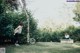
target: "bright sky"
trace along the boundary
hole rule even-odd
[[[66,0],[33,0],[29,5],[28,3],[28,8],[32,11],[33,15],[35,18],[36,19],[38,20],[38,26],[39,28],[52,27],[50,28],[57,27],[61,27],[59,26],[63,27],[66,27],[66,25],[70,25],[74,24],[72,17],[74,17],[74,15],[72,11],[74,7],[74,2],[66,2]]]

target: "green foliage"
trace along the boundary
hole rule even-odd
[[[24,27],[23,28],[22,35],[20,37],[20,43],[25,43],[27,38],[26,36],[27,34],[27,26],[28,22],[27,21],[27,17],[26,13],[22,12],[18,12],[17,9],[15,13],[12,9],[11,4],[6,4],[6,7],[2,2],[2,0],[0,2],[0,37],[5,36],[2,38],[7,39],[5,38],[10,39],[12,40],[14,36],[13,35],[14,30],[18,25],[20,22],[23,22]],[[44,29],[43,30],[37,29],[37,23],[33,16],[32,15],[30,11],[27,12],[30,19],[29,18],[30,22],[30,36],[31,38],[35,38],[37,42],[38,41],[47,42],[53,41],[54,42],[59,42],[61,38],[62,40],[64,38],[64,34],[67,33],[71,36],[69,37],[73,39],[76,41],[80,41],[80,28],[75,28],[74,26],[70,26],[64,30],[62,31],[54,31],[54,32]],[[77,4],[77,8],[74,12],[76,15],[77,16],[73,19],[79,22],[80,20],[80,12],[77,10],[79,10],[79,6]]]
[[[36,31],[34,36],[33,36],[37,41],[44,42],[51,42],[49,41],[56,42],[60,42],[60,39],[64,39],[65,37],[65,33],[68,33],[69,34],[71,39],[74,39],[74,41],[80,41],[80,28],[76,28],[73,26],[69,26],[69,27],[62,31],[54,31],[54,32],[44,29],[46,30],[40,30],[40,29]]]
[[[76,7],[73,12],[74,12],[75,16],[76,15],[73,19],[78,22],[80,23],[80,3],[76,3],[75,7]],[[76,40],[74,41],[80,41],[80,28],[77,28],[77,29],[73,31],[73,33],[72,38]]]
[[[20,43],[23,43],[26,42],[26,39],[27,38],[26,35],[27,35],[27,16],[26,13],[23,12],[19,12],[17,10],[16,11],[12,11],[10,5],[6,4],[6,6],[4,4],[2,5],[2,4],[0,4],[0,37],[4,37],[2,39],[4,38],[5,41],[7,37],[7,39],[13,40],[14,36],[13,34],[14,32],[14,29],[19,25],[20,22],[23,22],[24,27],[23,25],[22,36],[20,36],[20,40],[21,40]],[[36,23],[36,20],[33,18],[33,16],[31,15],[31,12],[28,12],[28,14],[30,19],[30,32],[33,35],[33,32],[35,32],[37,28],[37,23]],[[4,6],[6,7],[4,8]],[[6,9],[4,10],[4,9]],[[34,33],[35,34],[35,33]]]
[[[76,3],[76,6],[74,7],[76,7],[73,12],[74,12],[75,16],[76,15],[73,19],[78,22],[80,22],[80,3]]]

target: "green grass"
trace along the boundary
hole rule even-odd
[[[19,46],[11,45],[6,47],[6,53],[80,53],[80,43],[68,44],[57,43],[49,42],[40,42],[38,43],[34,44],[36,45],[25,45],[27,44]]]

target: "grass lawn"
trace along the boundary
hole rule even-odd
[[[26,45],[16,46],[14,45],[6,46],[6,53],[80,53],[80,43],[68,44],[59,43],[49,42],[39,42],[34,45],[28,45],[24,44]]]

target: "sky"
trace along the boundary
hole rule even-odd
[[[74,15],[73,10],[75,7],[75,2],[66,2],[66,0],[30,0],[33,1],[29,3],[27,7],[28,7],[28,10],[29,8],[32,13],[34,18],[35,16],[35,20],[36,19],[38,23],[38,27],[41,28],[47,28],[45,27],[52,28],[63,27],[64,28],[69,25],[75,25],[75,20],[74,22],[72,18],[76,15]]]

